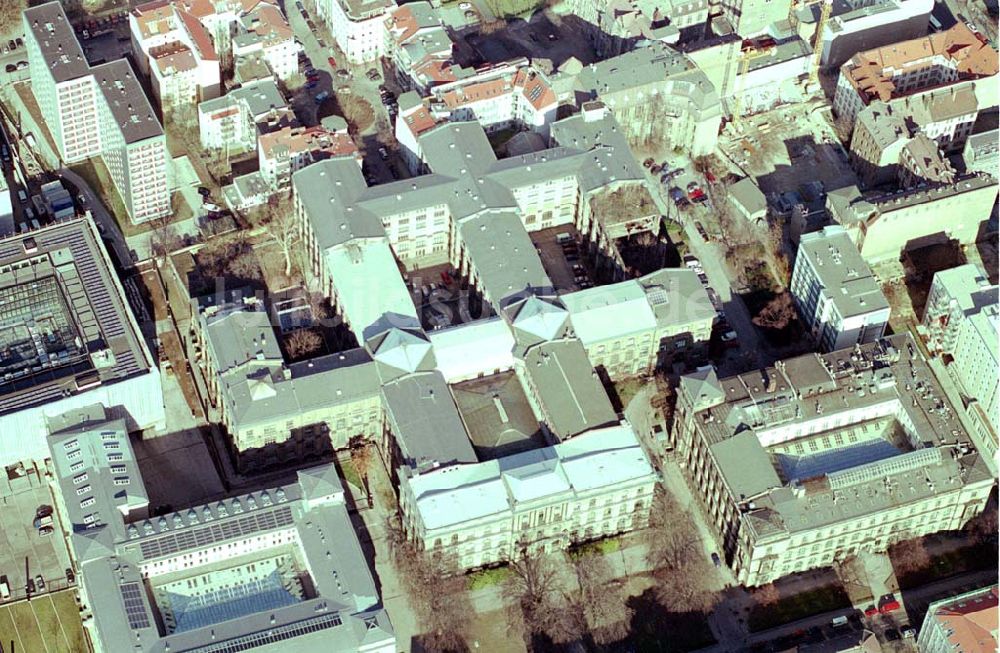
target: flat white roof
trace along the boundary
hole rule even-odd
[[[475,378],[481,373],[485,375],[493,374],[498,369],[502,371],[512,369],[514,365],[513,351],[514,339],[507,324],[499,317],[481,320],[430,332],[429,337],[433,346],[438,369],[449,383]]]

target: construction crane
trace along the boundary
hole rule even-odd
[[[773,43],[769,46],[760,48],[753,46],[744,48],[741,53],[741,60],[737,80],[737,87],[735,92],[731,109],[733,126],[738,132],[741,127],[742,116],[743,94],[744,89],[751,62],[758,58],[771,55],[775,47]]]
[[[813,47],[813,53],[810,65],[809,78],[810,85],[815,84],[818,78],[820,64],[822,56],[822,45],[823,33],[826,23],[830,17],[832,10],[832,0],[822,0],[822,5],[819,20],[817,24]]]

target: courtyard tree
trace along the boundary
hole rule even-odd
[[[586,627],[579,605],[569,600],[554,564],[548,557],[530,554],[526,551],[509,565],[510,573],[502,589],[508,601],[508,617],[511,627],[520,632],[526,642],[550,641],[556,644],[563,644],[577,640],[585,633]]]
[[[282,253],[284,265],[284,276],[290,280],[293,272],[293,252],[299,239],[299,228],[295,221],[292,200],[291,191],[282,191],[271,196],[265,204],[253,208],[248,211],[246,216],[252,228],[260,231],[276,244]]]
[[[298,359],[314,353],[322,347],[323,340],[320,334],[313,329],[307,328],[301,328],[290,333],[286,340],[286,346],[291,359]]]
[[[768,302],[752,320],[755,325],[765,328],[780,330],[784,329],[793,321],[797,319],[797,314],[790,293],[783,292],[778,294]]]
[[[574,566],[580,591],[575,598],[592,637],[598,645],[607,645],[622,640],[627,636],[634,610],[628,605],[622,579],[615,578],[606,556],[598,552],[593,552],[574,559]]]
[[[419,638],[422,649],[430,651],[455,652],[467,650],[465,635],[469,628],[469,615],[474,612],[469,599],[464,575],[445,557],[422,549],[406,536],[398,516],[394,514],[386,519],[386,539],[396,574],[423,631]]]
[[[355,436],[350,442],[350,454],[352,463],[360,478],[367,497],[368,508],[373,508],[373,501],[369,485],[369,473],[372,460],[372,445],[371,440],[363,436]]]

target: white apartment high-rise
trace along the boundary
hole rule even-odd
[[[827,226],[823,231],[802,235],[789,288],[802,318],[810,329],[814,338],[825,352],[875,341],[883,335],[890,312],[890,308],[874,276],[843,226]]]
[[[60,2],[50,2],[24,11],[23,20],[33,94],[56,143],[59,155],[65,164],[101,155],[124,203],[129,219],[135,224],[169,214],[171,210],[168,176],[168,156],[165,135],[129,63],[123,59],[92,67],[88,64]]]
[[[998,334],[1000,323],[998,312],[999,287],[990,283],[983,271],[975,265],[967,264],[936,273],[929,292],[923,322],[928,348],[933,352],[949,356],[948,370],[958,384],[968,406],[967,410],[974,427],[972,434],[995,472],[1000,422],[1000,407],[998,403]]]
[[[384,25],[389,9],[396,5],[392,0],[317,0],[316,5],[318,14],[327,24],[340,49],[344,52],[349,62],[355,64],[375,61],[383,53],[385,34]]]

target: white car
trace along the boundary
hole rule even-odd
[[[472,4],[469,2],[461,2],[458,6],[459,9],[464,11],[473,9],[472,8]]]

